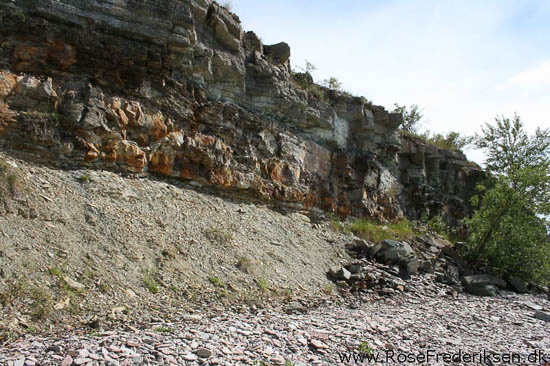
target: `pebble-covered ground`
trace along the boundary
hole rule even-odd
[[[344,304],[334,303],[311,309],[298,306],[275,309],[253,309],[242,312],[229,311],[223,312],[206,310],[183,314],[174,323],[152,324],[142,329],[130,327],[86,334],[76,331],[65,336],[47,337],[30,337],[5,344],[0,349],[0,364],[15,365],[215,365],[317,365],[376,364],[366,360],[352,359],[361,355],[360,350],[379,357],[379,364],[415,364],[420,362],[402,362],[404,357],[430,357],[428,365],[457,364],[499,364],[508,357],[522,357],[521,362],[514,358],[508,364],[543,364],[542,355],[550,356],[550,323],[534,318],[535,311],[549,311],[550,302],[541,295],[519,295],[506,292],[495,298],[482,298],[455,292],[450,288],[435,283],[429,275],[412,284],[410,291],[389,298],[371,297],[355,298],[355,302]],[[444,353],[457,354],[462,353],[462,362],[446,362]]]

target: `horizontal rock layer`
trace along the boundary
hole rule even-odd
[[[449,218],[459,218],[467,212],[467,199],[483,172],[467,162],[463,154],[439,149],[399,134],[400,116],[361,98],[313,85],[306,74],[293,73],[289,67],[290,48],[285,42],[267,46],[252,32],[243,32],[237,15],[209,0],[55,0],[0,1],[0,143],[4,150],[12,150],[36,160],[66,168],[85,166],[138,174],[152,174],[191,180],[205,186],[238,192],[281,204],[288,208],[395,219],[405,214],[414,217],[442,212]]]

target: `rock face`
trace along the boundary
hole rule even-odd
[[[441,212],[451,220],[467,213],[468,196],[483,173],[467,162],[463,154],[434,148],[412,138],[401,137],[397,129],[402,121],[400,115],[388,112],[364,99],[312,85],[290,71],[290,47],[285,42],[265,46],[253,32],[243,33],[238,16],[209,0],[153,0],[95,1],[73,0],[17,0],[0,3],[0,147],[28,158],[65,168],[88,167],[137,174],[150,174],[192,180],[209,187],[233,191],[280,204],[287,208],[396,219],[405,214],[414,217]]]

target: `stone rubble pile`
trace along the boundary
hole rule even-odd
[[[342,289],[347,289],[353,293],[363,293],[374,290],[381,294],[389,295],[407,290],[411,282],[417,280],[419,275],[433,274],[433,279],[437,282],[451,286],[457,291],[462,291],[479,296],[497,296],[499,291],[508,290],[520,293],[529,293],[528,285],[513,276],[507,281],[496,276],[478,272],[470,266],[456,251],[464,244],[460,243],[453,248],[449,242],[426,233],[423,237],[417,237],[413,240],[416,251],[406,242],[401,242],[393,240],[385,240],[376,244],[360,239],[355,240],[348,249],[357,259],[338,267],[331,268],[326,275]],[[532,291],[550,294],[547,288],[541,288],[531,285]]]
[[[79,331],[47,337],[26,337],[0,346],[0,364],[9,366],[38,365],[259,365],[344,365],[353,363],[341,361],[340,356],[356,353],[363,342],[367,343],[374,353],[422,353],[430,349],[439,352],[490,352],[500,354],[514,352],[525,357],[537,351],[549,353],[550,341],[548,335],[550,302],[541,296],[515,294],[505,291],[503,296],[494,298],[480,297],[457,293],[448,287],[422,277],[399,296],[388,298],[374,294],[347,305],[328,303],[318,307],[299,306],[292,304],[280,309],[253,309],[237,312],[230,310],[219,312],[207,309],[183,316],[171,323],[152,323],[139,329],[129,326],[111,330]],[[433,365],[445,364],[434,361]]]

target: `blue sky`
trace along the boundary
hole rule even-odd
[[[342,82],[343,88],[357,95],[363,95],[375,103],[390,108],[396,103],[408,105],[418,104],[425,114],[423,128],[438,132],[458,131],[467,134],[476,133],[484,122],[492,122],[496,115],[512,116],[514,112],[518,112],[530,132],[537,127],[550,127],[550,1],[514,0],[472,1],[424,0],[369,1],[281,0],[274,1],[252,0],[232,0],[232,9],[241,19],[245,30],[253,30],[267,45],[285,40],[291,47],[291,65],[304,65],[306,59],[317,67],[314,77],[319,81],[334,75]],[[468,157],[481,163],[482,155],[475,151],[467,151]]]

